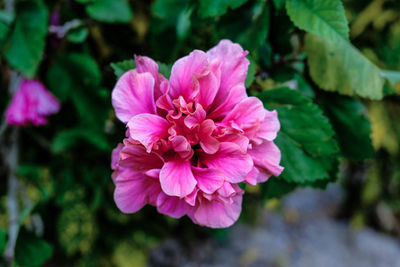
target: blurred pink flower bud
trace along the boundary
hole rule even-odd
[[[31,124],[38,126],[43,125],[47,123],[46,117],[51,114],[59,112],[60,106],[58,100],[49,92],[45,88],[39,81],[24,79],[20,84],[18,89],[14,94],[10,104],[6,111],[6,118],[7,124],[12,125],[25,126]]]

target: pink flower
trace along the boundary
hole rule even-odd
[[[15,125],[24,126],[32,124],[37,126],[47,124],[46,116],[58,112],[60,108],[58,100],[49,92],[45,88],[39,81],[24,79],[20,84],[12,99],[12,100],[6,111],[6,120],[8,125]]]
[[[244,85],[249,63],[241,46],[228,40],[224,40],[207,52],[196,50],[179,60],[173,65],[169,81],[158,72],[158,66],[151,58],[135,56],[137,69],[126,72],[118,81],[112,93],[112,101],[118,118],[128,126],[127,137],[113,152],[112,160],[113,178],[116,188],[114,194],[115,203],[122,212],[131,213],[138,211],[146,204],[156,206],[159,212],[175,218],[188,215],[194,223],[214,228],[228,227],[234,223],[240,215],[243,191],[237,184],[245,182],[253,185],[267,180],[271,175],[279,176],[283,169],[279,164],[281,157],[280,150],[273,142],[280,127],[276,111],[265,110],[262,103],[257,97],[248,97]]]

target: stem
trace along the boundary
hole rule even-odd
[[[5,0],[5,11],[12,14],[14,13],[15,0]]]
[[[18,166],[18,155],[19,147],[18,142],[19,128],[13,128],[10,139],[10,145],[8,153],[8,186],[7,203],[7,207],[9,215],[9,221],[8,242],[5,251],[4,256],[9,264],[9,266],[13,266],[15,253],[15,247],[18,236],[19,228],[19,219],[18,194],[19,183],[16,174],[15,176]]]
[[[4,257],[8,263],[8,266],[14,266],[15,247],[19,231],[19,213],[18,198],[19,182],[16,176],[18,165],[19,142],[18,144],[19,129],[17,127],[13,127],[9,137],[8,148],[4,143],[1,145],[6,147],[1,151],[4,153],[3,157],[8,170],[8,179],[7,206],[9,218],[8,241],[4,254]],[[15,94],[21,79],[17,72],[11,70],[10,75],[9,92],[12,97]],[[2,134],[4,134],[6,126],[2,126],[4,130],[2,128]]]

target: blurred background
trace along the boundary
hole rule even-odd
[[[16,266],[301,266],[400,266],[400,104],[399,99],[400,83],[394,82],[384,88],[389,92],[382,101],[358,99],[355,105],[331,106],[330,101],[343,96],[323,91],[310,78],[304,46],[304,32],[294,26],[285,9],[285,0],[241,0],[229,1],[157,0],[153,1],[125,0],[81,0],[13,1],[1,0],[0,5],[0,114],[4,113],[11,99],[7,89],[16,73],[41,81],[61,102],[61,111],[50,117],[47,125],[42,127],[20,127],[17,141],[12,127],[2,126],[0,145],[3,152],[0,168],[0,252],[4,252],[8,239],[9,211],[7,207],[9,166],[8,151],[14,141],[19,143],[18,166],[15,170],[18,178],[19,234],[15,249]],[[116,118],[111,105],[111,92],[119,75],[134,67],[133,54],[146,55],[159,62],[161,72],[168,73],[174,61],[196,49],[207,51],[222,39],[232,39],[248,50],[251,63],[246,84],[250,95],[277,87],[286,86],[300,90],[323,110],[335,129],[342,152],[338,165],[338,175],[332,174],[332,183],[305,188],[288,183],[278,186],[272,179],[262,186],[247,187],[241,216],[238,223],[230,229],[213,230],[195,225],[185,217],[178,220],[159,214],[154,207],[147,207],[134,214],[122,214],[114,204],[110,164],[111,151],[124,136],[125,128]],[[343,4],[350,29],[350,41],[364,56],[381,69],[400,71],[400,2],[396,0],[344,0]],[[364,114],[358,125],[344,124],[338,118],[354,115],[356,111]],[[4,258],[0,266],[8,266]],[[349,115],[344,111],[351,106]]]

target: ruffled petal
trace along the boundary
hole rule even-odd
[[[233,122],[243,129],[253,126],[253,124],[258,122],[264,120],[265,112],[264,107],[262,103],[258,98],[254,97],[249,97],[244,99],[231,110],[223,120],[222,122],[228,124]]]
[[[215,61],[220,63],[221,76],[220,81],[220,87],[212,105],[213,109],[215,109],[223,104],[228,97],[230,93],[235,87],[240,86],[244,88],[244,84],[247,74],[249,64],[249,60],[245,56],[249,53],[243,50],[241,46],[238,44],[233,43],[229,40],[221,40],[218,45],[214,47],[207,52],[208,58],[212,65]],[[239,102],[240,100],[236,98],[232,98],[231,101],[237,101],[235,104]],[[242,97],[246,97],[245,91]],[[242,94],[240,94],[234,94],[238,96]]]
[[[192,169],[195,178],[196,178],[199,189],[208,194],[212,194],[217,190],[222,187],[222,186],[224,182],[224,173],[216,169],[191,167],[193,168]]]
[[[159,67],[157,63],[152,59],[148,57],[144,56],[136,56],[135,54],[136,70],[139,73],[143,73],[147,72],[151,73],[155,81],[154,95],[154,99],[158,99],[163,93],[160,87],[162,83],[167,81],[167,80],[163,75],[158,72],[159,71]]]
[[[241,212],[242,196],[238,194],[230,198],[231,203],[227,203],[214,199],[210,201],[203,198],[201,202],[193,214],[188,215],[197,223],[201,225],[213,228],[223,228],[228,227],[235,223],[239,217]]]
[[[187,204],[185,200],[174,196],[169,196],[162,192],[158,195],[157,204],[157,209],[160,213],[168,215],[174,218],[179,218],[185,215],[188,211],[190,206]]]
[[[279,176],[282,172],[284,168],[279,165],[281,158],[281,153],[278,147],[271,141],[266,141],[259,145],[253,144],[252,149],[247,150],[249,154],[253,159],[254,163],[256,167],[270,175]],[[264,178],[261,182],[265,181],[265,175]]]
[[[123,123],[127,123],[133,116],[144,113],[156,114],[156,108],[154,98],[154,87],[155,81],[151,73],[138,73],[134,70],[130,70],[121,76],[112,92],[112,103],[116,113],[116,115]]]
[[[176,159],[165,163],[161,170],[160,175],[160,181],[162,189],[167,195],[172,196],[176,196],[182,198],[190,194],[194,189],[197,183],[196,179],[194,177],[191,169],[191,165],[190,161]]]
[[[129,129],[130,137],[133,139],[138,141],[146,147],[147,152],[150,152],[154,144],[161,139],[168,137],[168,129],[170,126],[167,120],[157,115],[151,114],[140,114],[135,116],[130,119],[127,125]]]
[[[127,213],[133,213],[141,209],[144,205],[149,204],[154,205],[156,198],[161,191],[159,183],[154,179],[146,177],[145,175],[139,172],[133,172],[128,178],[122,175],[118,176],[115,180],[116,186],[114,193],[114,199],[117,206],[122,212]]]
[[[198,79],[207,75],[210,73],[210,68],[207,59],[207,55],[203,51],[195,50],[188,55],[176,61],[173,66],[171,71],[170,84],[171,87],[169,93],[173,99],[177,99],[181,95],[188,102],[195,99],[193,98],[198,95],[200,86]]]
[[[164,163],[158,155],[154,153],[147,153],[145,149],[142,145],[137,144],[133,144],[126,142],[123,143],[127,144],[121,149],[120,154],[120,158],[119,165],[125,168],[142,171],[145,171],[159,168],[160,170]]]
[[[207,167],[217,169],[223,172],[227,181],[232,183],[236,183],[243,182],[248,174],[251,170],[253,166],[253,162],[251,157],[247,154],[242,153],[239,146],[233,143],[222,142],[218,151],[214,154],[207,154],[203,152],[200,152],[199,155],[201,162],[207,166]]]
[[[280,129],[280,122],[279,122],[276,110],[270,111],[265,110],[265,115],[264,119],[261,123],[258,130],[253,139],[254,140],[259,143],[260,143],[264,140],[271,141],[275,139]]]

